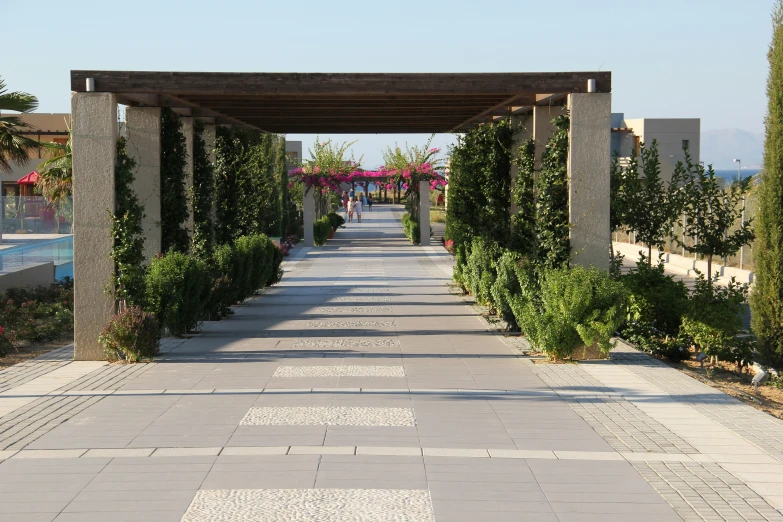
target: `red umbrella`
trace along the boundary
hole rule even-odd
[[[32,171],[18,180],[16,184],[23,185],[35,185],[39,178],[39,174],[35,171]]]

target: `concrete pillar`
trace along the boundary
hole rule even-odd
[[[516,185],[516,181],[518,174],[518,168],[514,160],[516,159],[519,146],[523,143],[530,140],[533,136],[532,117],[529,115],[511,115],[511,124],[514,131],[512,143],[512,162],[510,172],[511,201],[510,212],[512,216],[517,213],[518,209],[514,201],[513,194]]]
[[[420,237],[420,246],[430,246],[430,181],[419,181],[419,215]]]
[[[91,93],[77,93],[72,96],[72,135],[74,223],[74,320],[75,360],[101,360],[105,359],[98,337],[107,322],[115,312],[114,298],[105,292],[105,286],[113,279],[114,265],[110,256],[113,245],[110,214],[115,208],[115,189],[114,178],[118,129],[116,96],[110,93]]]
[[[313,228],[315,213],[315,200],[314,196],[315,188],[311,187],[308,191],[307,187],[303,187],[303,216],[304,238],[304,247],[314,247],[314,233]]]
[[[611,237],[610,226],[610,197],[611,93],[578,93],[569,95],[568,104],[570,115],[569,150],[568,159],[570,240],[575,263],[585,266],[591,265],[603,269],[608,269]]]
[[[185,227],[188,232],[188,237],[192,237],[193,233],[194,221],[191,194],[193,183],[193,168],[194,164],[193,159],[194,130],[194,118],[190,117],[179,117],[182,124],[182,130],[185,137],[187,159],[185,169],[185,189],[187,197],[188,217],[185,223]]]
[[[144,251],[144,259],[148,262],[161,252],[162,248],[160,181],[161,153],[161,109],[153,107],[128,107],[126,111],[126,122],[128,145],[128,153],[137,163],[133,188],[144,208],[144,217],[142,223],[145,238]]]
[[[535,171],[538,172],[541,168],[541,160],[547,144],[551,136],[556,128],[552,124],[552,120],[559,115],[566,113],[568,107],[562,106],[534,106],[533,111],[533,119],[532,123],[533,131],[533,137],[535,141]]]

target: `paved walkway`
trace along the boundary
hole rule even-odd
[[[323,521],[407,522],[506,521],[565,522],[763,520],[783,521],[783,434],[782,423],[630,349],[619,347],[610,361],[573,365],[536,364],[524,357],[446,288],[452,266],[441,248],[423,249],[407,245],[391,207],[376,206],[361,224],[341,229],[327,247],[299,251],[287,262],[284,282],[188,340],[166,340],[162,357],[154,363],[124,366],[67,361],[67,349],[0,373],[0,521],[173,521]]]

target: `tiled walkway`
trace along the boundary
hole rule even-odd
[[[463,301],[448,292],[452,259],[441,249],[409,246],[390,207],[376,207],[362,222],[340,230],[327,247],[300,251],[286,262],[284,281],[221,322],[205,324],[203,333],[186,340],[166,340],[163,356],[154,363],[124,366],[63,361],[59,355],[0,371],[0,521],[174,521],[337,521],[394,522],[505,521],[568,522],[762,520],[783,521],[783,424],[628,348],[619,347],[610,361],[572,365],[535,364],[493,331]]]

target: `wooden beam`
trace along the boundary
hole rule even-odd
[[[555,94],[536,94],[536,100],[535,105],[542,106],[551,105],[560,100],[564,100],[568,93],[557,93]]]
[[[508,113],[508,108],[514,105],[521,96],[515,95],[505,100],[501,103],[482,112],[462,122],[454,127],[450,132],[453,132],[468,125],[473,122],[487,116],[495,116],[494,111],[505,109]]]
[[[94,78],[97,92],[131,92],[181,95],[190,94],[290,94],[294,95],[315,94],[379,94],[458,94],[475,93],[498,94],[553,92],[585,92],[588,79],[595,79],[597,92],[611,92],[611,73],[607,71],[589,72],[521,73],[244,73],[101,71],[73,70],[71,74],[71,90],[77,92],[86,92],[86,78]]]

